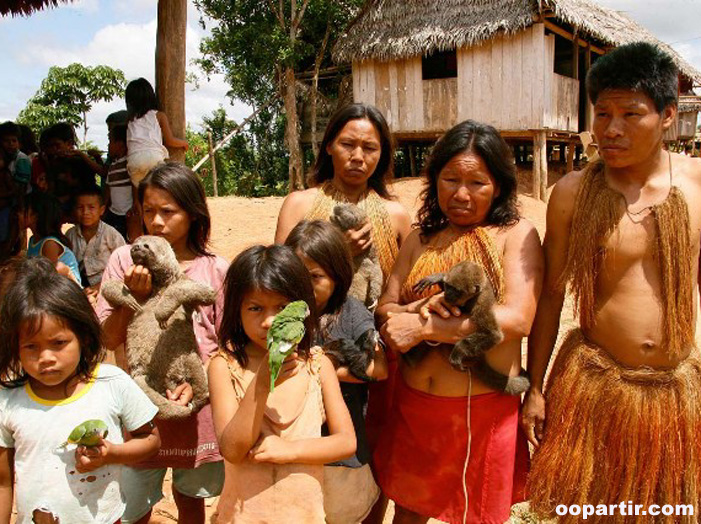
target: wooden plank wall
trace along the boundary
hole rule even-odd
[[[367,61],[353,63],[354,101],[375,105],[382,111],[393,132],[445,131],[457,122],[468,118],[488,123],[502,130],[532,130],[547,127],[558,130],[577,131],[578,109],[578,82],[568,78],[563,80],[554,74],[554,35],[545,35],[544,24],[535,24],[525,30],[507,37],[499,36],[477,47],[465,48],[457,50],[458,79],[422,80],[421,69],[421,57],[386,63]]]

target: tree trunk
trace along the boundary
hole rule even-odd
[[[85,147],[85,145],[87,141],[87,133],[88,129],[87,120],[87,116],[85,112],[83,112],[83,122],[84,134],[82,147]]]
[[[296,104],[296,88],[294,70],[291,66],[285,66],[284,89],[285,89],[284,104],[286,117],[285,136],[285,144],[289,152],[289,166],[288,170],[289,178],[289,192],[304,188],[303,179],[302,156],[299,140],[298,119]]]
[[[186,131],[185,112],[186,35],[187,25],[187,0],[158,0],[158,19],[156,49],[156,92],[158,97],[160,109],[167,115],[172,132],[176,137],[185,138]],[[170,158],[180,162],[184,162],[185,154],[184,149],[169,149]]]
[[[313,153],[315,160],[318,156],[319,150],[319,146],[317,142],[317,106],[318,82],[320,69],[323,59],[330,34],[331,28],[330,19],[327,23],[325,34],[321,47],[316,57],[313,82],[311,92],[311,141]]]

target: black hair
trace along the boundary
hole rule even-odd
[[[248,364],[248,358],[244,348],[249,340],[245,333],[241,319],[241,311],[244,295],[253,290],[263,290],[278,293],[291,301],[302,300],[309,306],[310,314],[305,321],[306,332],[297,349],[298,354],[305,359],[309,357],[311,345],[317,329],[317,315],[313,289],[308,271],[301,260],[290,246],[274,245],[268,246],[259,245],[248,248],[235,258],[228,269],[224,283],[224,305],[219,334],[220,347],[231,353],[243,368]]]
[[[41,329],[44,316],[55,317],[76,335],[80,343],[80,358],[75,374],[83,380],[89,380],[96,365],[101,361],[103,356],[99,321],[83,290],[71,279],[57,273],[51,262],[41,256],[23,260],[17,269],[15,280],[8,287],[0,313],[0,386],[8,388],[20,387],[30,379],[22,367],[19,356],[19,344],[21,331],[25,328],[31,336]]]
[[[303,220],[296,225],[285,240],[285,244],[318,264],[336,284],[334,290],[329,298],[324,311],[319,311],[319,315],[328,314],[336,314],[340,311],[346,299],[354,275],[351,251],[340,229],[329,222],[320,220],[309,221]]]
[[[42,132],[40,140],[43,148],[50,139],[57,139],[75,144],[77,140],[73,126],[65,121],[51,126]]]
[[[119,110],[108,115],[105,121],[110,129],[117,125],[126,125],[128,121],[128,111],[124,110]]]
[[[331,117],[327,126],[321,143],[319,147],[319,153],[310,177],[310,185],[315,186],[319,185],[325,181],[333,179],[334,173],[332,158],[325,149],[334,140],[350,120],[367,119],[372,123],[380,137],[381,155],[375,170],[368,180],[368,186],[384,199],[389,199],[390,195],[387,189],[387,182],[393,177],[394,161],[394,145],[389,127],[382,113],[374,106],[357,103],[344,106],[336,111]]]
[[[7,121],[0,124],[0,138],[7,136],[15,136],[18,140],[21,139],[22,134],[19,126],[15,123],[11,121]]]
[[[90,184],[92,185],[81,186],[77,188],[73,194],[72,199],[73,207],[77,202],[78,197],[83,196],[97,196],[99,199],[100,205],[104,205],[104,196],[103,191],[100,187],[95,184]]]
[[[28,155],[39,152],[39,149],[36,140],[35,134],[29,126],[22,124],[18,124],[19,129],[21,134],[20,139],[20,150],[24,153]]]
[[[176,162],[167,162],[154,167],[140,183],[138,187],[138,200],[143,206],[145,190],[150,187],[158,188],[169,193],[180,207],[187,213],[191,221],[187,241],[188,248],[198,255],[212,256],[207,249],[210,235],[211,220],[206,200],[205,190],[199,178],[191,169],[184,165]]]
[[[144,78],[139,78],[130,82],[127,86],[125,92],[125,99],[128,115],[128,121],[140,118],[152,110],[158,110],[158,101],[154,90],[151,84]]]
[[[24,208],[19,211],[25,213],[31,209],[37,216],[36,233],[39,238],[44,238],[48,236],[52,236],[58,238],[60,242],[66,245],[70,245],[70,243],[60,230],[63,222],[63,215],[60,201],[54,196],[50,194],[38,191],[33,191],[24,198]]]
[[[114,124],[110,129],[108,133],[108,137],[110,141],[118,142],[126,144],[127,140],[127,124]]]
[[[479,156],[485,163],[500,193],[494,199],[486,218],[486,224],[503,227],[517,223],[520,218],[517,205],[517,181],[516,170],[511,150],[496,129],[489,125],[468,120],[454,126],[441,137],[435,145],[425,168],[426,185],[422,193],[423,204],[418,212],[418,224],[421,230],[421,236],[425,238],[445,228],[448,224],[448,220],[439,206],[437,185],[440,172],[451,159],[462,153],[472,153]]]
[[[666,107],[677,104],[679,71],[671,56],[657,46],[647,42],[635,42],[618,47],[607,54],[597,59],[588,72],[586,79],[586,90],[591,101],[594,105],[602,91],[616,89],[637,91],[645,94],[652,100],[658,113],[662,112]]]

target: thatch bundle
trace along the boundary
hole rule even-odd
[[[678,109],[679,113],[696,112],[701,111],[701,97],[697,96],[687,96],[683,95],[679,97],[678,105]]]
[[[659,45],[672,55],[681,71],[696,83],[701,83],[701,73],[685,61],[670,47],[656,38],[647,30],[625,15],[587,0],[369,0],[359,15],[334,47],[333,55],[336,62],[344,62],[369,59],[384,61],[403,59],[463,47],[477,45],[499,33],[514,34],[530,26],[546,15],[551,15],[553,22],[572,26],[579,36],[603,46],[617,46],[635,41],[645,40]]]
[[[9,14],[14,15],[29,15],[34,12],[49,7],[54,7],[60,3],[70,1],[68,0],[0,0],[0,15],[4,16]]]

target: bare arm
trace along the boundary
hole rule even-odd
[[[543,432],[545,420],[545,401],[543,395],[544,378],[556,341],[565,293],[560,284],[560,278],[565,268],[569,239],[569,233],[579,179],[574,174],[570,174],[557,183],[550,197],[548,205],[544,243],[545,262],[544,283],[544,292],[540,297],[532,331],[528,341],[528,369],[531,381],[531,387],[525,397],[521,415],[521,423],[530,442],[537,446]]]
[[[279,212],[274,241],[277,244],[283,244],[292,230],[305,217],[312,204],[316,194],[308,190],[304,191],[297,191],[289,194],[284,200],[281,208]]]
[[[389,201],[387,206],[391,219],[393,228],[397,235],[398,244],[401,247],[407,239],[412,230],[412,220],[411,216],[401,203],[394,201]]]
[[[505,294],[503,304],[494,307],[496,320],[504,335],[504,340],[520,339],[528,335],[536,310],[536,306],[542,283],[542,253],[537,232],[531,224],[524,220],[509,231],[505,246],[503,263],[505,279]],[[468,317],[452,315],[419,314],[422,305],[428,305],[430,301],[441,301],[440,295],[425,300],[423,304],[416,302],[388,313],[388,321],[383,327],[383,335],[386,342],[395,350],[403,353],[425,340],[453,344],[464,338],[475,330],[475,325]]]
[[[400,297],[402,287],[412,268],[421,247],[421,241],[419,235],[419,230],[412,231],[400,248],[398,255],[387,282],[385,290],[378,302],[378,306],[375,312],[376,324],[381,325],[385,323],[389,317],[390,313],[412,312],[413,313],[418,312],[419,307],[425,303],[425,300],[416,301],[410,304],[404,305],[400,305]]]
[[[240,403],[237,400],[226,361],[222,358],[212,358],[209,363],[208,372],[210,399],[212,407],[214,426],[222,456],[230,462],[235,463],[242,461],[259,437],[265,408],[269,392],[269,377],[266,381],[268,367],[262,362]]]
[[[174,136],[170,127],[167,115],[161,111],[157,111],[157,119],[161,129],[164,145],[168,147],[188,150],[188,143],[187,141]]]
[[[253,460],[261,462],[317,464],[321,465],[352,456],[356,449],[356,437],[351,418],[343,398],[333,365],[327,357],[323,355],[321,370],[321,385],[324,405],[330,436],[292,441],[287,441],[275,436],[266,437],[258,446],[252,450]]]
[[[104,439],[96,446],[89,448],[82,446],[78,447],[75,453],[77,470],[82,473],[93,471],[105,465],[112,464],[121,464],[125,465],[134,464],[150,458],[157,454],[162,443],[157,428],[150,422],[130,432],[131,439],[121,444],[114,444]]]
[[[58,242],[48,239],[50,240],[46,240],[42,246],[41,255],[45,257],[51,261],[54,265],[59,262],[59,257],[63,254],[64,248]]]
[[[0,447],[0,524],[9,524],[11,516],[13,498],[14,476],[13,472],[14,454],[14,449]]]

